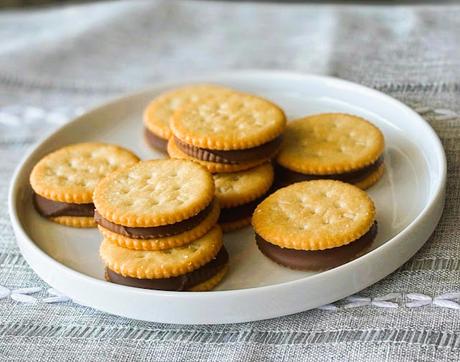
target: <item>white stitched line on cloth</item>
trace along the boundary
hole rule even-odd
[[[10,295],[10,290],[8,288],[1,286],[0,287],[0,300],[6,298]]]
[[[39,287],[31,287],[27,288],[21,288],[12,290],[10,294],[11,299],[21,303],[32,304],[38,303],[38,299],[30,295],[30,294],[34,294],[39,292],[42,289]]]
[[[353,295],[346,298],[336,304],[328,304],[318,307],[319,310],[332,311],[336,311],[342,309],[349,309],[363,307],[394,308],[404,307],[413,308],[432,306],[451,309],[460,310],[460,292],[452,292],[433,297],[419,293],[410,293],[406,294],[396,293],[390,293],[382,296],[372,297],[366,297],[358,295]],[[43,288],[37,287],[23,288],[11,290],[3,286],[0,286],[0,300],[10,298],[17,302],[27,304],[34,304],[40,301],[49,304],[59,303],[72,301],[71,299],[53,288],[47,289],[48,297],[40,299],[29,295],[40,292]],[[402,302],[397,303],[396,299],[404,300],[404,296],[409,302]]]
[[[422,106],[414,106],[413,108],[417,113],[422,114],[430,112],[432,109],[430,107]]]
[[[323,305],[317,308],[317,309],[322,310],[331,311],[335,311],[339,309],[336,305],[332,304],[327,304]]]
[[[391,300],[401,297],[401,293],[390,293],[383,296],[371,298],[372,297],[364,297],[357,295],[353,295],[346,298],[342,301],[347,302],[340,308],[333,304],[328,304],[318,307],[318,309],[323,310],[329,310],[348,309],[361,307],[368,306],[373,306],[383,308],[398,308],[399,304],[392,301]]]
[[[404,305],[409,308],[416,308],[431,305],[438,307],[460,310],[460,304],[454,300],[460,299],[460,292],[454,293],[448,293],[437,296],[433,298],[427,295],[422,294],[418,293],[410,293],[406,295],[407,299],[412,300]]]
[[[459,117],[460,117],[460,114],[454,111],[449,109],[437,108],[432,108],[418,104],[409,104],[413,109],[413,110],[421,115],[423,115],[429,113],[434,113],[434,114],[433,118],[438,121],[443,121],[455,119]]]
[[[353,295],[348,297],[343,300],[345,304],[339,308],[339,307],[333,304],[329,304],[318,307],[318,309],[323,310],[329,310],[348,309],[362,307],[367,306],[371,306],[383,308],[398,308],[399,304],[391,300],[393,300],[401,297],[401,293],[390,293],[383,296],[375,297],[374,298],[368,297],[364,297],[357,295]]]
[[[370,306],[382,308],[397,308],[401,307],[416,308],[428,306],[432,306],[456,310],[460,310],[460,292],[444,293],[434,297],[419,293],[409,293],[405,294],[397,293],[390,293],[383,296],[373,298],[356,295],[351,296],[344,299],[345,304],[338,306],[334,304],[327,304],[317,308],[321,310],[335,311],[341,309],[359,308],[360,307]],[[405,299],[409,301],[405,302],[403,301],[399,302],[393,301],[396,299]]]
[[[0,286],[0,300],[5,299],[9,297],[13,300],[20,303],[29,304],[37,304],[40,300],[36,297],[31,296],[30,294],[35,294],[41,291],[43,289],[40,287],[35,287],[23,288],[15,289],[11,290],[3,286]],[[58,303],[70,301],[71,299],[58,291],[52,288],[46,290],[51,297],[47,297],[41,300],[41,302],[46,303]]]
[[[383,296],[373,298],[357,296],[355,295],[345,298],[345,302],[348,302],[342,307],[346,309],[359,307],[366,306],[374,306],[384,308],[397,308],[399,305],[396,303],[390,301],[399,297],[402,295],[399,293],[390,293]]]
[[[82,114],[84,109],[78,108],[57,108],[53,110],[49,110],[37,107],[17,104],[19,105],[12,105],[0,108],[0,125],[11,127],[22,127],[26,124],[29,125],[34,123],[45,122],[51,124],[62,124],[66,122],[71,118]]]
[[[49,288],[47,292],[48,292],[49,295],[52,295],[52,297],[48,297],[44,299],[43,300],[44,303],[56,303],[67,302],[71,300],[71,299],[53,288]]]

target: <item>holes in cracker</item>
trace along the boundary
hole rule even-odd
[[[233,189],[232,185],[226,184],[221,185],[217,186],[217,192],[221,194],[224,193],[228,192],[232,190],[233,190]]]
[[[322,213],[322,209],[320,207],[316,207],[318,208],[313,209],[313,214],[316,214],[314,215]]]
[[[189,245],[188,248],[191,252],[196,252],[200,249],[194,245]]]
[[[131,200],[128,200],[124,201],[121,205],[125,207],[129,207],[133,205],[133,202]]]
[[[354,220],[356,219],[356,215],[351,213],[343,213],[340,215],[344,218],[351,219],[349,220]]]

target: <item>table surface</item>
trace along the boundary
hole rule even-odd
[[[11,10],[0,13],[0,227],[0,359],[5,360],[278,360],[326,360],[421,361],[458,360],[460,349],[460,230],[458,226],[460,207],[460,8],[456,5],[380,6],[350,5],[234,3],[233,2],[120,1],[31,10]],[[423,249],[397,271],[359,294],[324,308],[272,320],[241,324],[213,326],[186,326],[149,323],[115,317],[77,304],[53,291],[35,275],[22,257],[16,245],[6,206],[8,187],[14,169],[25,152],[45,134],[91,106],[110,98],[162,80],[178,79],[206,72],[248,68],[289,70],[337,76],[381,90],[412,106],[428,120],[442,140],[448,159],[447,203],[440,224]]]

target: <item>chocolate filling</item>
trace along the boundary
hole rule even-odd
[[[163,152],[167,152],[167,146],[168,140],[160,137],[155,134],[148,129],[144,127],[144,135],[147,142],[150,146]]]
[[[358,239],[346,245],[329,249],[313,251],[308,251],[285,248],[269,243],[256,233],[256,240],[258,247],[263,254],[277,263],[293,269],[311,271],[318,271],[333,268],[348,262],[363,254],[365,250],[369,247],[375,238],[377,233],[377,223],[375,222],[369,231]]]
[[[197,214],[187,219],[171,224],[152,227],[128,227],[114,223],[106,219],[96,210],[95,211],[94,215],[96,223],[111,231],[124,236],[136,239],[150,239],[166,237],[182,233],[191,229],[192,229],[199,224],[209,215],[213,208],[215,201],[213,201]]]
[[[94,214],[94,204],[92,203],[81,204],[73,203],[68,203],[51,200],[34,193],[33,198],[34,204],[36,209],[42,216],[47,217],[71,216],[80,217],[92,217]]]
[[[279,187],[283,187],[298,182],[322,179],[330,179],[337,180],[349,183],[357,183],[368,177],[371,173],[377,170],[383,163],[383,156],[381,156],[373,163],[360,169],[354,171],[334,174],[317,175],[315,174],[304,174],[290,170],[278,164],[275,165],[275,171],[277,179],[276,183]]]
[[[246,218],[251,217],[256,207],[269,195],[270,191],[269,191],[256,199],[247,203],[234,207],[222,208],[218,222],[221,223],[226,223],[241,220]]]
[[[173,291],[180,291],[187,290],[210,279],[223,269],[228,262],[229,256],[224,246],[222,247],[214,259],[201,267],[193,271],[176,277],[156,279],[141,279],[129,277],[125,277],[107,268],[106,269],[106,276],[108,280],[114,283],[138,288],[162,290]]]
[[[232,164],[244,163],[245,162],[261,160],[269,157],[275,153],[280,146],[282,139],[281,135],[269,142],[268,142],[256,147],[238,150],[215,150],[200,148],[188,144],[175,137],[174,139],[178,148],[185,153],[197,159],[209,162]]]

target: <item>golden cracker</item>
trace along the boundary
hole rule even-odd
[[[222,270],[209,279],[189,289],[188,291],[195,292],[202,292],[209,291],[215,288],[223,279],[227,273],[229,268],[228,262]]]
[[[180,246],[191,242],[205,235],[216,223],[220,213],[220,209],[217,201],[216,201],[210,214],[198,225],[192,229],[180,234],[156,239],[136,239],[124,236],[113,232],[99,225],[98,228],[104,238],[119,245],[121,247],[136,250],[149,250],[151,251],[168,249]]]
[[[377,169],[370,174],[364,179],[354,184],[356,186],[363,190],[365,190],[369,188],[375,184],[380,180],[383,175],[385,171],[385,167],[382,163]]]
[[[208,205],[214,197],[214,183],[211,174],[197,163],[191,161],[171,159],[167,160],[156,160],[142,161],[131,167],[112,174],[103,179],[96,187],[93,198],[96,209],[105,219],[117,224],[132,227],[144,227],[157,226],[175,223],[194,216]]]
[[[86,217],[66,216],[60,216],[56,217],[49,217],[48,219],[59,224],[72,227],[81,228],[93,228],[97,226],[95,221],[93,217]]]
[[[215,163],[213,162],[204,161],[191,157],[193,156],[188,155],[178,148],[174,140],[174,138],[170,138],[168,143],[167,150],[170,157],[176,159],[190,160],[198,163],[207,169],[211,173],[230,173],[237,172],[253,168],[270,160],[276,153],[264,159],[242,163],[234,164]]]
[[[203,99],[198,102],[185,104],[173,114],[170,126],[173,134],[185,143],[201,148],[223,150],[230,150],[251,148],[261,145],[274,139],[282,133],[286,125],[286,118],[282,109],[265,99],[252,95],[240,93],[233,93],[219,95],[213,98]]]
[[[271,163],[267,163],[248,170],[232,173],[224,173],[214,174],[213,176],[215,184],[216,194],[222,208],[228,208],[238,206],[253,201],[267,192],[270,188],[274,179],[274,172]]]
[[[286,248],[302,250],[322,250],[342,246],[354,241],[366,233],[374,223],[375,217],[375,207],[373,202],[365,192],[355,186],[338,181],[330,180],[317,180],[297,183],[281,189],[268,197],[256,209],[252,218],[252,224],[257,234],[270,243]]]
[[[48,199],[55,201],[71,203],[92,203],[92,198],[93,192],[98,182],[107,175],[117,170],[134,164],[138,162],[139,158],[130,151],[119,146],[101,143],[80,143],[64,147],[47,155],[38,162],[33,169],[30,176],[30,183],[34,192]]]
[[[171,117],[176,110],[186,103],[191,103],[200,101],[201,99],[215,96],[216,94],[232,92],[231,89],[219,85],[209,84],[194,84],[174,89],[160,95],[150,102],[146,108],[143,115],[144,126],[154,134],[166,140],[170,138],[172,134],[169,126]]]
[[[377,160],[384,151],[384,138],[382,132],[372,124],[364,119],[356,116],[337,113],[315,115],[296,120],[289,123],[285,132],[281,149],[277,157],[277,163],[286,168],[301,173],[318,175],[340,173],[352,171],[368,166]]]
[[[154,251],[132,250],[121,247],[107,240],[103,241],[100,248],[100,255],[106,266],[113,271],[126,277],[130,277],[142,279],[150,279],[167,278],[181,275],[197,269],[212,260],[217,254],[223,244],[222,237],[222,232],[219,226],[214,226],[209,232],[200,238],[186,245],[170,249]]]

